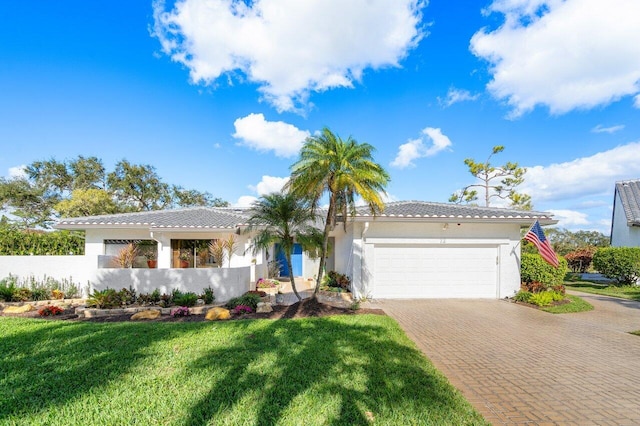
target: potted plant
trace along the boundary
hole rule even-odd
[[[190,250],[186,249],[181,249],[179,254],[180,266],[182,268],[188,268],[192,257]]]
[[[157,255],[155,251],[156,250],[150,249],[146,251],[145,256],[147,260],[147,264],[149,268],[156,268],[157,266]]]

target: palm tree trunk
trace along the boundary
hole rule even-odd
[[[317,276],[316,286],[313,293],[312,298],[316,298],[318,292],[321,284],[326,261],[326,257],[328,249],[329,233],[331,231],[333,215],[333,212],[335,208],[335,195],[331,192],[329,206],[325,223],[322,248],[319,265],[319,270]]]
[[[286,259],[289,271],[289,276],[294,294],[295,294],[298,299],[298,301],[302,301],[302,299],[298,292],[295,284],[295,280],[292,267],[291,257],[291,253],[287,253],[286,255]]]

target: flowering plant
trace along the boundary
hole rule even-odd
[[[244,305],[239,305],[234,308],[233,308],[232,312],[235,314],[240,314],[251,313],[254,311],[253,310],[250,306]]]
[[[281,283],[277,280],[271,279],[265,279],[261,278],[257,281],[256,286],[256,288],[274,288],[278,287]]]
[[[173,317],[180,317],[189,316],[190,314],[189,308],[185,306],[181,306],[181,307],[176,308],[171,311],[170,314]]]
[[[38,311],[39,316],[52,316],[61,314],[64,310],[56,306],[46,306]]]

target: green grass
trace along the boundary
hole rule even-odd
[[[601,285],[589,282],[565,282],[565,286],[570,289],[583,292],[627,299],[638,301],[640,301],[640,286],[619,286],[621,287]]]
[[[75,424],[80,425],[308,425],[486,424],[482,418],[421,353],[391,318],[374,314],[293,320],[249,320],[224,322],[158,323],[98,323],[53,321],[0,317],[0,424],[15,425]]]
[[[570,295],[565,295],[571,302],[561,305],[539,308],[544,311],[555,314],[571,313],[575,313],[580,312],[589,311],[594,309],[593,305],[585,301],[581,298],[576,296]]]

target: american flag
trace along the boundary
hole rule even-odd
[[[559,264],[557,256],[544,234],[543,230],[538,221],[536,221],[525,235],[524,239],[534,244],[542,257],[546,262],[557,268]]]

